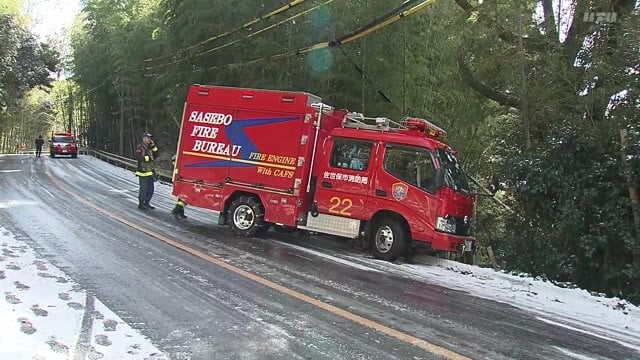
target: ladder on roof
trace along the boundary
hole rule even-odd
[[[311,104],[311,107],[317,110],[318,110],[322,109],[323,113],[327,113],[331,112],[335,110],[332,106],[319,102],[320,103],[315,103]]]
[[[342,124],[343,128],[363,129],[379,131],[396,131],[402,129],[407,129],[407,127],[400,123],[385,117],[365,117],[362,113],[354,112],[348,112],[343,119]],[[329,105],[322,103],[315,103],[310,106],[317,110],[322,109],[323,114],[328,114],[334,111],[335,109]]]
[[[346,128],[363,129],[379,131],[395,131],[403,129],[407,129],[407,127],[400,123],[385,117],[365,117],[363,114],[355,112],[351,112],[346,114],[345,118],[343,119],[342,126]]]

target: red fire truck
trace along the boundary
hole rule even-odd
[[[281,228],[299,229],[349,238],[364,237],[369,240],[375,257],[391,260],[405,254],[410,241],[428,243],[433,250],[452,251],[471,251],[475,246],[470,230],[470,221],[477,195],[473,194],[451,148],[439,139],[446,132],[424,119],[408,118],[398,123],[386,118],[368,118],[360,114],[335,109],[309,93],[194,85],[189,88],[185,104],[173,178],[173,194],[193,206],[214,210],[220,214],[218,224],[228,224],[235,234],[246,237],[258,236],[274,224]]]
[[[57,155],[69,155],[73,158],[76,158],[78,153],[78,147],[75,138],[71,132],[53,132],[50,141],[50,157],[53,158]]]

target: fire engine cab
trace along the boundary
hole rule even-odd
[[[237,235],[248,237],[260,235],[272,225],[292,229],[299,229],[351,238],[366,237],[376,258],[391,260],[404,255],[411,240],[426,243],[435,251],[469,251],[475,246],[470,231],[470,222],[476,200],[451,148],[440,139],[446,132],[424,119],[412,118],[396,121],[386,118],[368,118],[361,114],[335,109],[309,93],[194,85],[189,88],[185,104],[173,178],[173,194],[192,206],[215,210],[219,215],[218,224],[228,224]]]
[[[78,149],[76,141],[74,137],[71,132],[53,132],[50,141],[50,157],[53,158],[57,155],[68,155],[73,158],[77,158]]]

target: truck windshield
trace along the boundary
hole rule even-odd
[[[459,166],[458,161],[452,153],[438,148],[436,152],[442,168],[444,169],[445,185],[458,192],[468,193],[471,191],[468,179]]]
[[[59,143],[72,143],[73,141],[73,137],[71,136],[54,136],[52,140],[52,142]]]

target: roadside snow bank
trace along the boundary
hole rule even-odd
[[[169,358],[160,351],[146,338],[134,330],[90,293],[83,290],[74,281],[48,261],[37,254],[27,245],[0,225],[0,296],[0,344],[0,352],[3,358],[15,360],[26,359],[165,359]]]
[[[381,270],[386,269],[400,276],[408,276],[420,281],[425,281],[456,290],[463,291],[482,298],[489,299],[514,306],[533,313],[541,321],[617,342],[623,346],[640,351],[640,308],[624,300],[593,295],[586,290],[574,288],[563,288],[546,281],[524,276],[518,276],[502,272],[424,255],[415,257],[422,264],[395,264],[363,257],[346,256],[352,260],[369,264]]]

